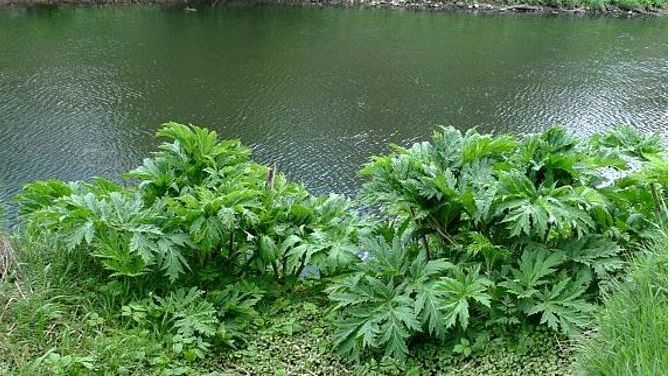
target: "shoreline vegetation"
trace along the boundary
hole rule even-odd
[[[389,154],[374,157],[359,171],[365,182],[356,198],[333,194],[315,196],[273,167],[254,162],[251,150],[236,140],[220,140],[215,132],[200,127],[169,122],[156,133],[163,142],[143,164],[123,175],[124,185],[102,178],[71,182],[53,180],[30,182],[17,197],[20,227],[0,239],[0,375],[34,375],[362,375],[366,376],[473,375],[579,375],[592,370],[645,376],[668,373],[662,355],[667,347],[667,258],[650,252],[666,248],[667,228],[668,163],[661,135],[645,136],[625,125],[582,140],[559,126],[522,137],[464,132],[452,127],[439,127],[429,140],[407,148],[392,144]],[[601,343],[609,344],[619,371],[633,365],[633,372],[610,372],[611,358],[600,356]]]
[[[667,343],[668,281],[668,246],[667,229],[659,229],[658,235],[650,242],[641,246],[641,250],[628,263],[627,277],[613,282],[605,296],[603,308],[595,318],[595,329],[588,340],[579,347],[579,365],[589,375],[668,375]]]
[[[518,2],[514,0],[496,0],[481,2],[470,0],[415,0],[259,0],[243,1],[235,0],[231,1],[221,0],[0,0],[0,7],[18,6],[31,7],[52,7],[73,5],[80,6],[103,5],[159,5],[179,7],[189,11],[196,11],[200,8],[247,5],[251,4],[262,5],[274,5],[316,7],[326,7],[360,9],[372,9],[439,12],[447,12],[489,14],[512,14],[555,15],[562,14],[585,15],[602,15],[616,17],[655,16],[667,16],[667,0],[531,0]]]

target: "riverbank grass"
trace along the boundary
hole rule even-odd
[[[668,325],[668,308],[667,291],[668,274],[667,233],[662,233],[655,237],[653,243],[645,246],[629,263],[628,278],[621,281],[614,281],[604,301],[604,306],[595,321],[595,331],[591,334],[592,338],[583,343],[580,358],[580,363],[585,375],[638,375],[643,376],[664,375],[668,373],[667,341]]]

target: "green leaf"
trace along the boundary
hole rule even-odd
[[[153,263],[154,253],[157,252],[156,245],[153,240],[149,239],[145,233],[141,232],[134,232],[131,238],[130,243],[130,250],[139,254],[145,264],[149,265],[149,264]]]
[[[577,328],[584,327],[590,323],[590,318],[589,313],[593,311],[593,306],[585,301],[582,297],[585,291],[585,287],[573,282],[568,278],[564,278],[550,289],[545,288],[543,292],[539,294],[537,299],[533,305],[525,312],[530,315],[537,314],[541,314],[541,323],[545,324],[554,330],[558,331],[560,329],[564,334],[569,335],[576,333]]]
[[[590,267],[599,279],[605,279],[613,273],[623,268],[623,260],[619,257],[620,249],[619,245],[615,242],[599,235],[590,235],[579,239],[575,239],[567,241],[561,244],[561,249],[564,249],[568,258],[573,261]]]
[[[514,295],[518,298],[525,299],[530,298],[538,292],[538,288],[550,282],[546,277],[550,276],[556,272],[558,266],[565,262],[566,257],[564,252],[558,251],[550,251],[538,244],[529,244],[525,248],[521,257],[518,263],[518,268],[512,269],[513,279],[507,279],[499,285],[508,292]]]
[[[71,250],[82,244],[85,241],[87,245],[92,243],[95,232],[95,228],[93,222],[87,221],[79,226],[73,229],[70,233],[65,236],[65,243],[67,248]]]
[[[447,329],[454,326],[458,320],[463,329],[467,328],[470,314],[470,303],[475,302],[486,307],[490,307],[491,296],[487,290],[493,286],[493,282],[479,274],[479,267],[470,269],[466,272],[458,268],[453,268],[453,277],[442,277],[434,289],[443,297],[439,308],[444,312]]]
[[[273,262],[277,258],[277,254],[278,250],[276,245],[273,239],[266,235],[262,235],[259,240],[259,248],[261,259],[266,262]]]

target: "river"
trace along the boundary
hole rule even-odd
[[[353,194],[360,184],[355,173],[371,155],[388,151],[387,143],[407,144],[426,139],[437,124],[451,124],[463,129],[476,126],[483,132],[528,133],[561,123],[581,135],[599,132],[622,122],[648,132],[665,130],[667,119],[667,20],[660,18],[623,19],[563,16],[484,15],[266,6],[228,6],[221,9],[192,12],[148,6],[123,6],[44,9],[0,8],[0,200],[8,200],[28,181],[47,178],[84,179],[94,175],[113,177],[139,164],[158,145],[153,135],[162,122],[169,120],[203,125],[218,131],[222,137],[239,138],[254,148],[257,160],[268,163],[274,162],[292,178],[305,183],[314,193],[337,192]]]

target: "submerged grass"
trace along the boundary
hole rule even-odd
[[[667,230],[656,236],[653,242],[649,244],[631,260],[627,279],[613,283],[611,290],[607,295],[602,309],[596,320],[596,330],[592,337],[581,346],[580,365],[584,375],[668,375],[668,354],[667,350],[668,316],[667,284],[668,278]]]

